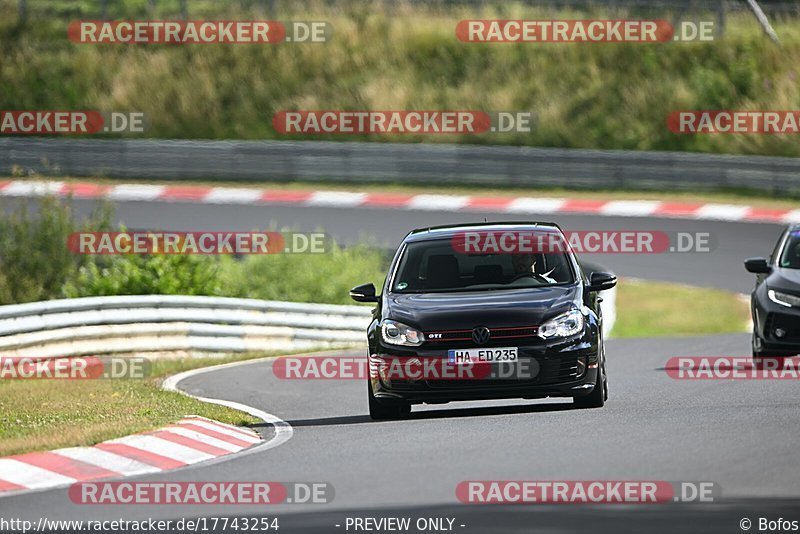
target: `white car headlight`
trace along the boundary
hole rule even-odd
[[[780,305],[788,307],[800,307],[800,297],[793,295],[773,290],[768,290],[768,297],[774,302]]]
[[[560,315],[546,322],[539,327],[538,336],[544,339],[550,339],[558,337],[568,337],[580,333],[584,327],[584,318],[580,310],[575,309]]]
[[[407,346],[420,346],[424,341],[424,334],[416,329],[395,321],[389,320],[384,320],[381,324],[380,328],[383,341],[389,344]]]

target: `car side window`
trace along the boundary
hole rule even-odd
[[[800,231],[792,231],[788,237],[780,258],[779,265],[781,267],[793,269],[800,269]]]
[[[781,235],[777,242],[769,259],[769,264],[774,264],[780,256],[781,250],[781,246],[788,232],[787,228]]]

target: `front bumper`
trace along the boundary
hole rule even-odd
[[[464,400],[482,400],[514,398],[578,397],[590,394],[597,382],[599,363],[597,341],[591,342],[578,338],[563,342],[537,345],[518,346],[519,362],[515,367],[505,363],[502,372],[478,373],[479,377],[463,378],[452,373],[447,377],[434,373],[423,373],[420,377],[385,372],[387,367],[391,368],[393,363],[422,362],[437,362],[440,368],[447,360],[447,349],[429,349],[417,350],[379,345],[377,353],[370,355],[370,381],[376,398],[392,399],[415,403],[441,403]]]
[[[765,295],[758,292],[753,303],[753,316],[756,333],[760,338],[764,349],[772,351],[785,352],[789,355],[800,354],[800,308],[782,306],[773,302]],[[784,334],[779,337],[779,333]]]

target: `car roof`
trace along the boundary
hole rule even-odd
[[[404,242],[412,242],[429,240],[443,238],[449,238],[464,232],[473,231],[491,232],[492,231],[500,232],[507,231],[530,231],[561,232],[561,228],[557,224],[549,222],[528,222],[496,222],[466,223],[422,228],[414,229],[405,237]]]

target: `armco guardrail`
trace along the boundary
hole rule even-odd
[[[262,181],[274,180],[425,184],[537,187],[616,188],[647,190],[713,190],[723,188],[743,188],[783,194],[800,194],[800,159],[780,157],[737,156],[668,152],[612,151],[475,145],[290,141],[192,141],[170,140],[0,138],[0,174],[38,174],[50,176],[97,176],[113,178],[149,178],[163,180],[202,179]]]
[[[47,301],[0,307],[0,354],[7,356],[21,356],[39,358],[115,353],[187,351],[240,352],[262,350],[291,350],[307,348],[335,347],[362,343],[371,314],[368,307],[294,303],[217,297],[144,295],[99,297]]]
[[[186,351],[239,352],[266,350],[293,350],[309,348],[332,348],[363,343],[371,315],[369,307],[297,303],[216,297],[144,295],[77,298],[4,306],[0,307],[0,356],[42,358],[121,353]],[[615,290],[604,292],[605,333],[609,332],[615,321]]]

